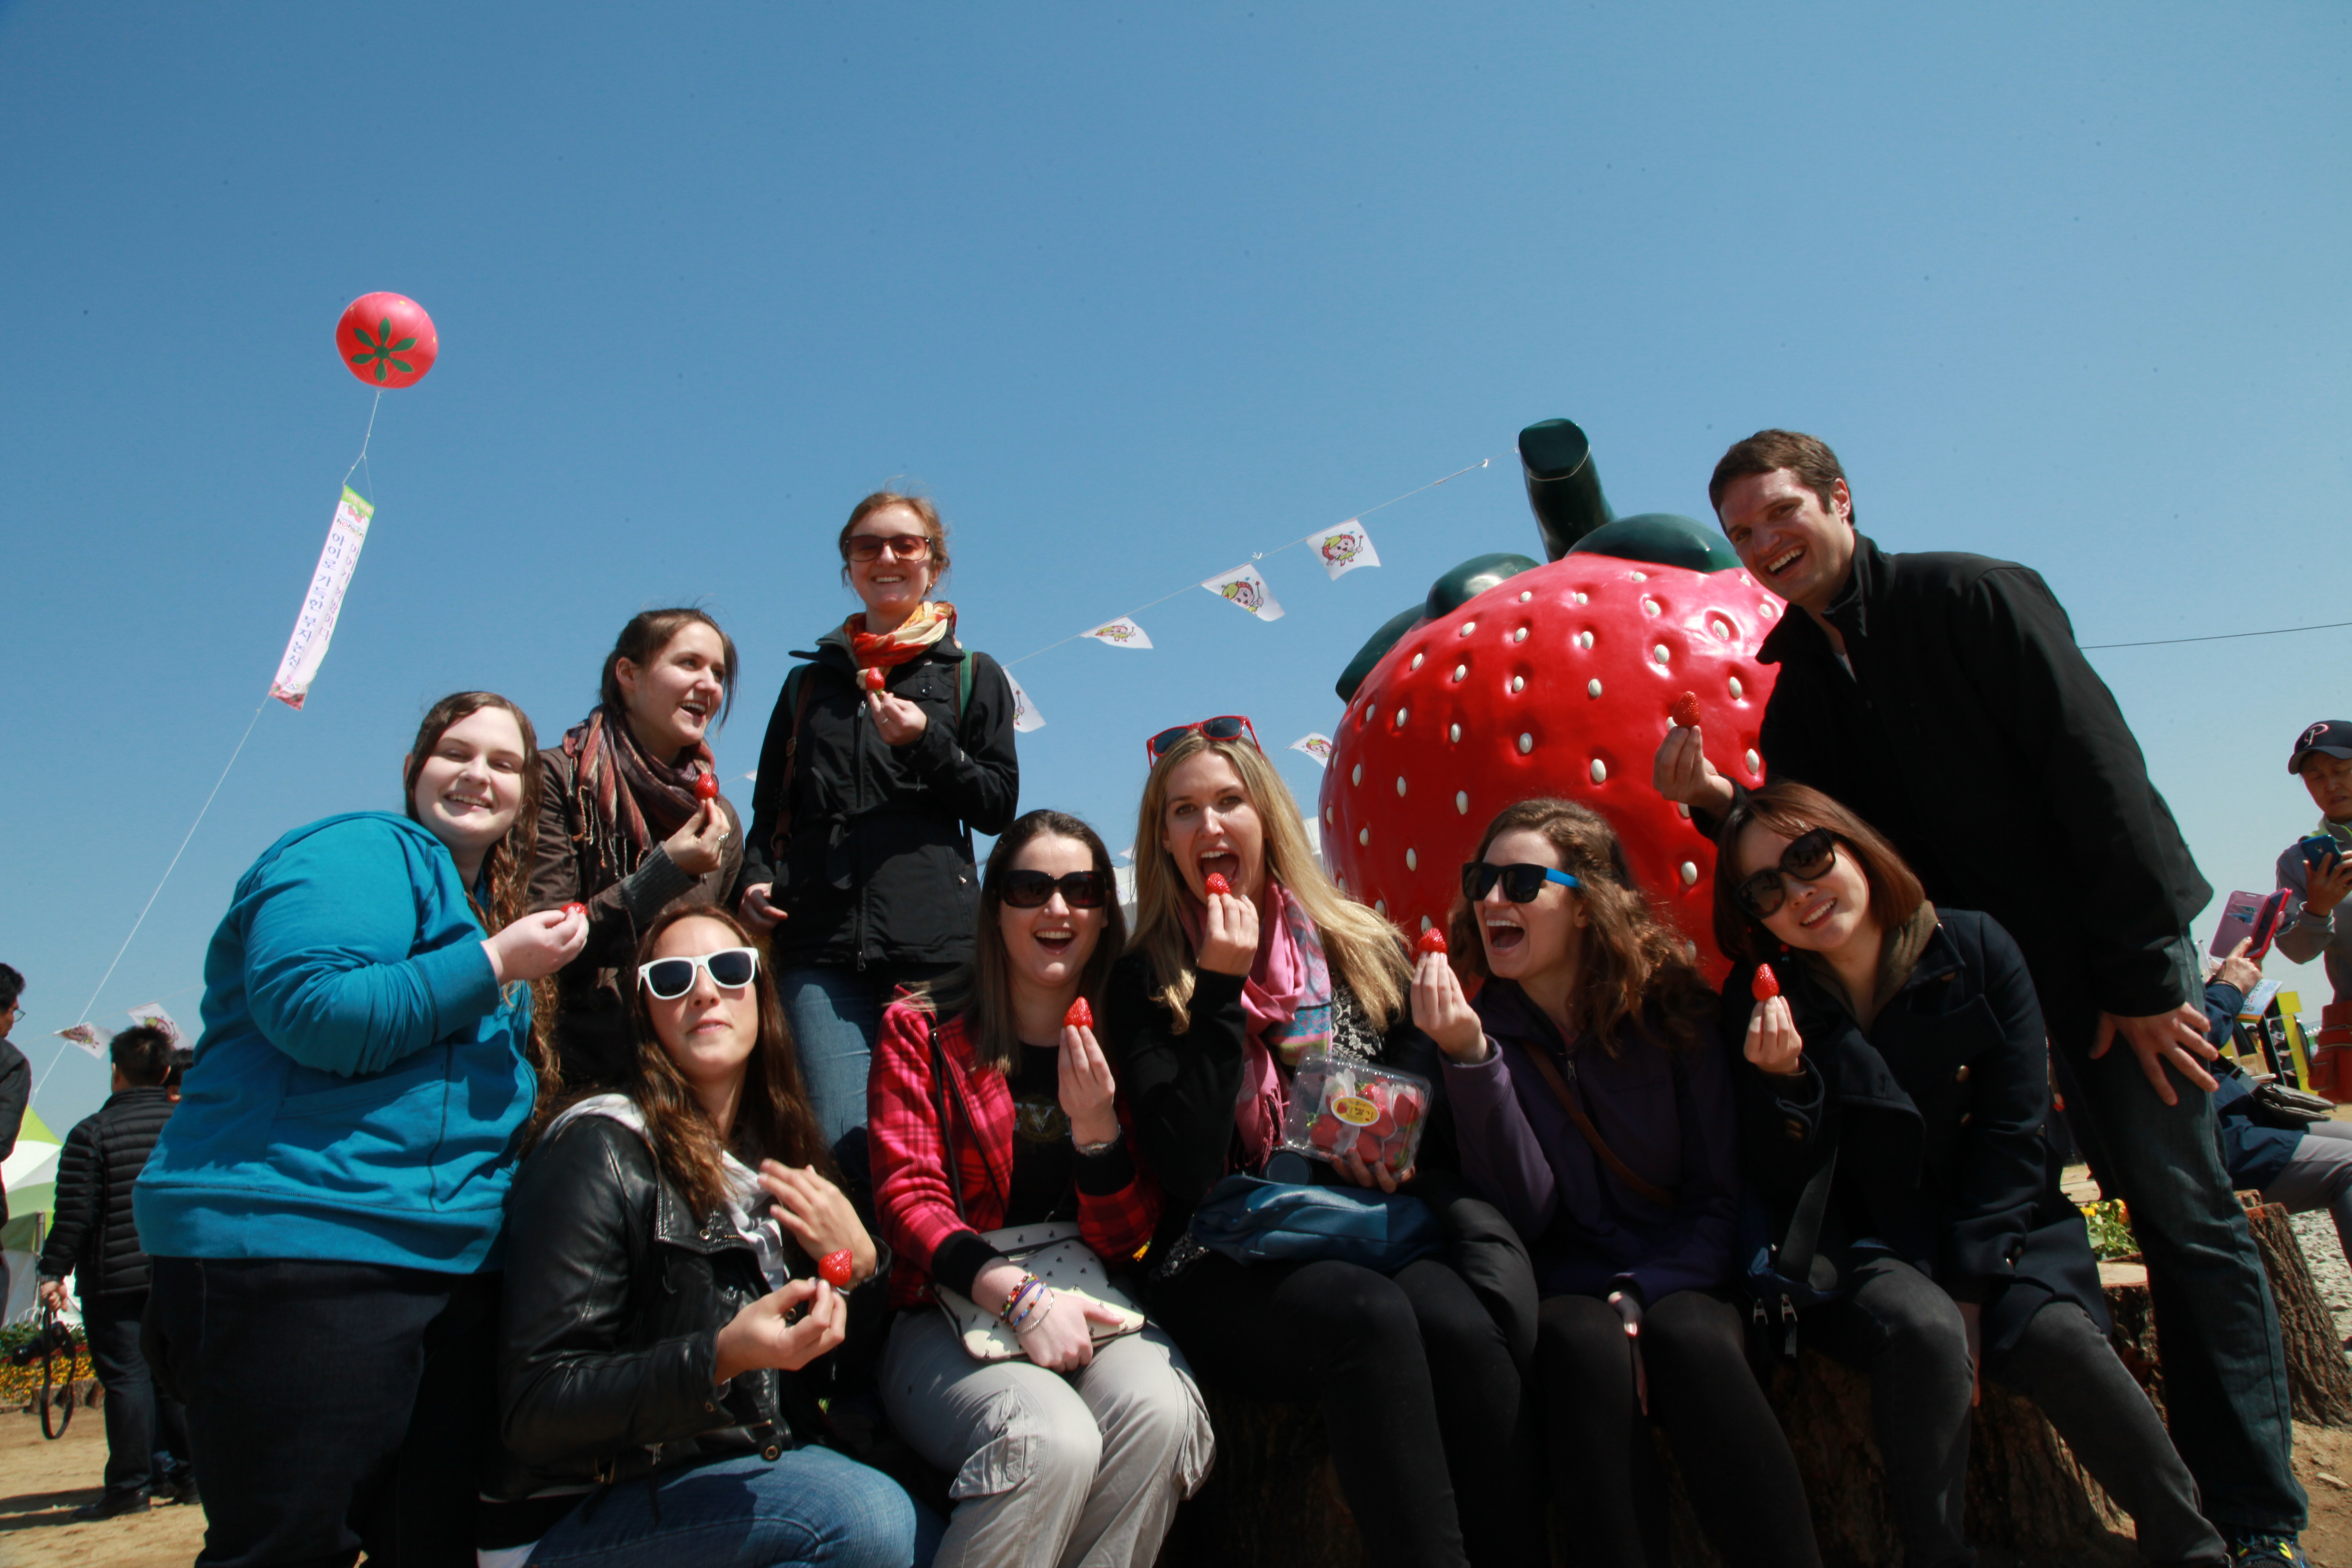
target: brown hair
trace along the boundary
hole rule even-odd
[[[1737,889],[1745,879],[1739,868],[1738,843],[1746,827],[1754,823],[1791,839],[1815,828],[1827,829],[1860,868],[1869,890],[1871,918],[1883,933],[1907,921],[1926,899],[1918,879],[1888,840],[1848,808],[1816,789],[1790,781],[1775,781],[1748,795],[1730,808],[1717,835],[1714,895],[1714,923],[1718,947],[1729,958],[1756,963],[1783,944],[1738,900]]]
[[[995,840],[982,875],[975,944],[971,959],[915,993],[917,1004],[936,1008],[940,1017],[965,1017],[976,1060],[983,1069],[1010,1073],[1021,1047],[1013,1015],[1009,963],[1000,918],[1003,902],[1003,879],[1024,847],[1042,837],[1059,837],[1085,845],[1106,890],[1103,927],[1079,978],[1078,994],[1098,1006],[1111,969],[1125,947],[1126,930],[1112,859],[1099,836],[1081,818],[1058,811],[1042,808],[1024,815]]]
[[[485,931],[495,933],[527,911],[529,878],[536,847],[541,785],[535,731],[526,713],[510,700],[489,691],[463,691],[443,698],[427,710],[411,746],[404,773],[404,816],[423,825],[414,800],[417,779],[447,729],[483,709],[497,708],[510,713],[517,724],[524,753],[520,801],[512,826],[485,858],[483,870],[490,896],[487,910],[476,900],[473,888],[466,891]]]
[[[768,1157],[791,1165],[811,1165],[829,1180],[838,1180],[835,1165],[804,1094],[793,1042],[764,950],[758,963],[753,984],[760,1037],[751,1056],[730,1138],[723,1146],[716,1128],[653,1028],[636,967],[653,960],[658,941],[670,927],[688,918],[713,921],[731,931],[744,947],[763,945],[730,913],[717,904],[673,906],[646,930],[625,981],[631,988],[630,1016],[635,1046],[632,1074],[621,1086],[644,1118],[646,1138],[661,1173],[698,1217],[724,1208],[729,1192],[721,1155],[729,1151],[751,1169]]]
[[[1147,955],[1154,1000],[1170,1009],[1175,1034],[1186,1033],[1196,973],[1193,948],[1179,913],[1185,885],[1162,845],[1169,777],[1174,769],[1202,752],[1215,751],[1234,766],[1263,824],[1264,876],[1296,896],[1320,936],[1333,980],[1349,985],[1375,1030],[1383,1034],[1404,1009],[1412,970],[1398,930],[1384,916],[1353,900],[1334,884],[1314,856],[1295,800],[1273,765],[1249,739],[1212,740],[1196,730],[1162,753],[1148,778],[1139,810],[1135,874],[1137,924],[1129,947]]]
[[[1691,1049],[1701,1044],[1698,1021],[1713,1012],[1715,997],[1685,952],[1685,943],[1654,911],[1631,876],[1619,838],[1607,820],[1589,808],[1563,799],[1538,798],[1507,806],[1487,825],[1475,856],[1482,861],[1494,842],[1507,833],[1530,830],[1553,846],[1563,870],[1578,877],[1582,885],[1569,895],[1582,900],[1590,920],[1571,1003],[1580,1022],[1613,1054],[1618,1031],[1629,1021],[1643,1037],[1672,1048]],[[1475,905],[1458,895],[1450,920],[1450,964],[1465,979],[1490,976]]]
[[[843,559],[842,580],[845,585],[849,584],[848,543],[858,525],[873,513],[894,506],[904,507],[915,514],[931,541],[930,556],[934,589],[950,566],[946,526],[935,506],[928,498],[886,489],[867,495],[856,504],[838,534],[837,548]]]
[[[625,625],[604,663],[600,682],[600,699],[614,722],[625,711],[625,697],[617,678],[617,665],[624,658],[641,669],[655,661],[686,626],[698,623],[708,626],[719,637],[723,656],[721,708],[713,730],[722,725],[732,704],[740,665],[735,644],[708,612],[695,605],[641,611]]]
[[[1778,429],[1765,429],[1734,444],[1717,463],[1708,485],[1709,500],[1719,519],[1724,493],[1735,479],[1786,468],[1826,507],[1831,508],[1833,485],[1847,478],[1833,451],[1815,436]],[[1849,497],[1848,521],[1855,515]]]

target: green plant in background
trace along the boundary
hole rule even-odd
[[[2106,1200],[2083,1206],[2082,1210],[2087,1226],[2090,1243],[2096,1258],[2104,1261],[2137,1260],[2141,1251],[2131,1229],[2127,1209],[2121,1200]]]

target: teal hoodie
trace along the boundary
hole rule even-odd
[[[177,1107],[135,1186],[134,1211],[144,1250],[155,1257],[302,1258],[392,1265],[458,1274],[493,1267],[518,1132],[532,1107],[537,1078],[523,1054],[531,1023],[528,987],[503,999],[458,872],[446,848],[425,828],[400,816],[372,812],[331,816],[285,835],[243,876],[207,952],[202,1035]]]

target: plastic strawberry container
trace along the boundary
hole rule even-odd
[[[1396,1173],[1412,1170],[1431,1100],[1431,1084],[1426,1078],[1346,1059],[1333,1060],[1325,1050],[1307,1051],[1299,1061],[1285,1113],[1282,1147],[1313,1159],[1338,1163],[1352,1149],[1369,1164],[1381,1163]]]

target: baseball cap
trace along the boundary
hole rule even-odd
[[[2316,751],[2339,759],[2352,759],[2352,721],[2316,721],[2300,732],[2294,743],[2289,764],[2289,773],[2299,773],[2304,761],[2310,752]]]

